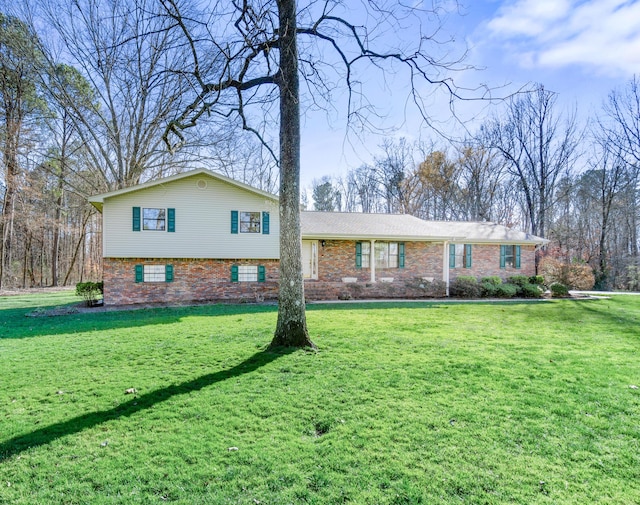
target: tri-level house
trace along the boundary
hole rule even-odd
[[[92,197],[90,201],[103,215],[103,260],[104,304],[109,305],[224,300],[254,300],[277,299],[279,271],[279,220],[278,197],[205,169],[199,169]],[[444,296],[451,280],[460,275],[508,277],[515,274],[534,275],[535,248],[545,240],[492,223],[430,222],[408,215],[325,212],[301,212],[303,272],[307,299],[317,299]]]

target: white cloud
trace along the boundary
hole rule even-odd
[[[566,16],[571,6],[570,0],[519,0],[513,3],[507,3],[500,8],[496,17],[489,22],[489,29],[493,32],[507,37],[512,36],[538,36],[545,33],[548,26],[557,22]]]
[[[640,0],[516,0],[504,3],[486,25],[491,35],[509,48],[514,58],[521,66],[558,68],[573,65],[584,66],[603,74],[630,75],[640,70]]]

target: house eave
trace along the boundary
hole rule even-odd
[[[199,175],[199,174],[208,176],[244,190],[254,193],[269,199],[275,202],[279,201],[278,196],[259,189],[204,168],[199,168],[171,176],[147,182],[133,186],[101,194],[90,196],[88,200],[98,211],[102,212],[103,206],[106,199],[133,192],[144,190],[152,187],[159,186],[178,180]]]
[[[440,242],[462,240],[464,239],[461,237],[442,236],[404,235],[363,235],[353,234],[311,233],[306,234],[303,231],[302,236],[302,240],[365,240],[363,241],[377,240],[415,242]]]
[[[497,239],[474,239],[463,236],[451,236],[397,235],[370,235],[323,233],[306,233],[302,232],[302,240],[349,240],[364,241],[377,240],[415,242],[435,242],[439,243],[448,242],[461,242],[478,245],[499,245],[503,244],[514,245],[543,245],[551,242],[546,239],[535,240]]]

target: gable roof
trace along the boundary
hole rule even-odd
[[[542,244],[549,241],[524,232],[510,229],[500,224],[486,222],[470,222],[426,221],[407,214],[379,214],[332,212],[318,212],[302,211],[301,216],[302,237],[309,239],[355,239],[372,240],[376,239],[423,241],[463,241],[479,243]]]
[[[101,212],[105,199],[137,191],[139,191],[159,185],[163,185],[171,182],[198,175],[205,175],[239,188],[259,195],[274,201],[278,203],[278,197],[268,192],[264,191],[204,168],[199,168],[174,175],[125,188],[89,197],[88,201]]]
[[[442,241],[484,243],[534,244],[545,244],[548,240],[494,223],[480,222],[428,221],[406,214],[375,214],[369,213],[301,211],[301,225],[302,237],[306,239],[333,239],[425,241]],[[190,171],[90,197],[89,202],[101,212],[106,199],[162,185],[197,175],[204,175],[266,198],[278,203],[278,196],[261,190],[204,168],[199,168]]]

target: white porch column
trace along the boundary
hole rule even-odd
[[[449,272],[449,256],[448,252],[449,246],[449,241],[444,241],[443,262],[443,280],[446,286],[446,296],[448,297],[450,293],[449,292],[450,283]]]
[[[371,283],[375,283],[376,282],[375,261],[375,240],[371,240],[370,243],[370,269],[371,275],[370,279]]]

